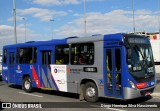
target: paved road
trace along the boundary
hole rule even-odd
[[[133,111],[135,110],[140,111],[144,109],[150,111],[150,110],[157,111],[160,109],[158,108],[118,108],[120,107],[112,108],[107,108],[108,107],[107,106],[116,104],[117,105],[121,104],[125,106],[127,104],[143,104],[143,103],[151,105],[158,104],[158,102],[160,106],[160,83],[158,84],[155,92],[152,96],[148,97],[145,97],[132,100],[125,102],[127,101],[122,101],[118,100],[101,98],[98,103],[95,104],[86,102],[85,101],[79,102],[77,94],[65,93],[58,92],[54,91],[38,90],[38,89],[32,93],[25,93],[22,89],[21,91],[21,87],[12,85],[9,86],[1,82],[0,83],[0,98],[2,103],[5,102],[39,102],[46,102],[41,104],[43,108],[41,108],[43,109],[23,109],[29,111],[27,110],[33,111],[31,110],[43,111],[41,110],[50,111],[64,110],[67,111],[90,111],[98,111],[96,110],[103,111],[113,111],[117,110],[128,111]],[[22,109],[1,109],[0,110],[6,111],[10,110],[9,111],[17,110],[22,111]],[[106,107],[106,108],[101,108],[101,105]],[[52,109],[50,108],[44,108],[45,107],[52,107]],[[51,103],[45,103],[47,102],[53,102]],[[61,107],[60,109],[57,107]],[[69,107],[71,107],[72,108],[68,108],[67,107]],[[63,107],[65,107],[67,108],[64,108],[62,108]]]

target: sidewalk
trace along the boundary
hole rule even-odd
[[[153,91],[155,92],[150,95],[155,96],[160,97],[160,84],[157,84],[155,90]]]
[[[155,65],[156,73],[159,73],[160,75],[160,65]]]

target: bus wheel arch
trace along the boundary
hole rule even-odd
[[[80,88],[80,100],[84,99],[89,102],[96,102],[98,99],[98,89],[97,85],[95,81],[90,79],[84,79],[81,81]]]
[[[28,74],[24,74],[23,76],[22,83],[22,87],[25,92],[30,93],[32,92],[33,87],[32,86],[32,82],[30,76]]]

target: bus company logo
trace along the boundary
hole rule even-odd
[[[18,65],[16,72],[17,73],[22,73],[21,69],[20,71],[20,66]]]
[[[20,66],[18,65],[17,69],[20,70]]]
[[[63,69],[60,69],[56,68],[52,71],[54,71],[54,74],[59,74],[57,73],[61,74],[59,73],[63,74],[67,72]]]
[[[58,71],[55,67],[54,72],[55,73],[59,72]]]
[[[6,66],[2,67],[3,70],[8,70],[8,67],[4,67]]]

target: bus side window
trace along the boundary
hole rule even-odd
[[[117,71],[116,76],[116,83],[120,85],[121,85],[121,72],[120,74],[121,70],[121,56],[120,49],[116,49],[115,52],[116,57],[114,58],[116,59],[115,62],[116,67],[115,65],[116,69],[116,73]]]
[[[115,52],[116,58],[115,56],[116,62],[115,60],[116,64],[116,71],[120,71],[121,69],[121,56],[120,49],[116,49]]]
[[[9,64],[12,64],[10,65],[14,64],[14,53],[10,53],[9,56]]]
[[[48,53],[48,64],[51,64],[52,62],[51,63],[52,59],[52,52],[50,50]]]
[[[55,49],[55,64],[69,64],[69,45],[57,45]]]
[[[37,48],[33,48],[33,63],[35,64],[37,61]]]
[[[4,50],[3,53],[3,63],[6,64],[7,60],[7,50]]]
[[[17,63],[22,64],[33,64],[34,63],[32,59],[33,49],[34,48],[21,48],[17,50]]]
[[[82,43],[80,44],[72,44],[71,47],[71,64],[76,65],[92,65],[94,62],[94,44],[92,43]]]
[[[112,71],[112,51],[109,49],[107,49],[106,58],[106,62],[107,76],[107,82],[108,84],[112,84],[112,73],[111,75]]]
[[[45,52],[42,52],[42,64],[45,65],[46,65],[46,56]]]

